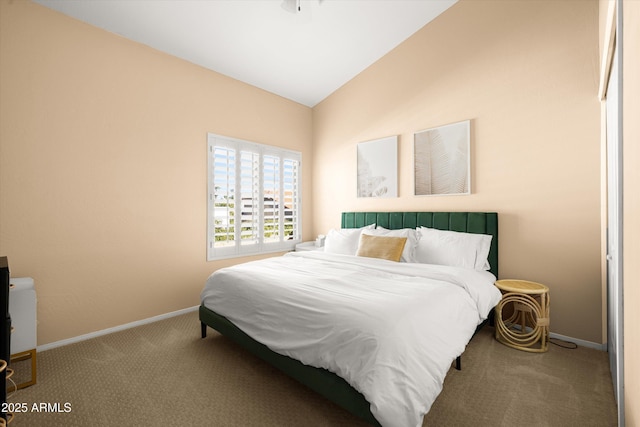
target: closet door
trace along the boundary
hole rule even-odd
[[[620,95],[619,54],[614,50],[611,72],[606,94],[607,158],[607,267],[608,347],[610,366],[615,394],[618,405],[619,426],[624,426],[623,357],[623,315],[622,294],[623,290],[622,263],[623,258],[622,246],[622,146],[621,99]]]

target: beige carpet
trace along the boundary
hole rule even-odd
[[[198,314],[194,312],[166,320],[83,342],[38,353],[38,384],[18,391],[10,397],[10,402],[27,404],[28,412],[17,414],[10,426],[83,426],[364,426],[363,422],[294,381],[211,330],[207,339],[201,341]],[[531,354],[504,347],[492,338],[492,329],[487,327],[470,343],[462,359],[462,371],[450,370],[444,388],[424,422],[426,426],[616,426],[616,412],[606,352],[582,348],[570,350],[552,346],[547,354]],[[55,410],[55,402],[64,411],[66,403],[70,404],[70,412],[34,412],[33,403],[44,403]],[[16,375],[20,375],[23,366],[16,366]]]

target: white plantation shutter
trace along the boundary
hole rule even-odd
[[[280,201],[280,162],[278,157],[271,155],[265,155],[263,158],[263,198],[264,202],[263,209],[263,217],[264,221],[263,234],[264,241],[267,243],[274,243],[280,240],[281,221],[280,208],[281,204]]]
[[[300,187],[301,153],[258,144],[212,134],[208,134],[209,163],[208,200],[208,221],[207,256],[208,260],[261,253],[291,250],[301,239],[301,196]]]
[[[234,178],[236,174],[235,169],[235,160],[236,154],[235,150],[225,147],[214,147],[213,152],[213,180],[215,191],[213,195],[213,216],[214,229],[212,230],[213,236],[219,247],[235,246],[235,196],[234,198],[235,185]]]
[[[283,215],[285,226],[283,232],[286,239],[300,239],[301,235],[299,221],[299,212],[300,208],[299,203],[300,199],[299,182],[299,176],[300,162],[292,159],[285,159],[283,166],[283,196],[282,194],[284,209]]]
[[[249,151],[241,151],[240,162],[240,187],[241,201],[240,218],[241,236],[240,245],[256,245],[259,241],[260,213],[258,204],[260,187],[259,172],[259,154]]]

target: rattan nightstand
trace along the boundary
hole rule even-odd
[[[502,298],[495,309],[495,336],[498,341],[510,347],[529,352],[544,352],[548,351],[549,325],[549,288],[542,284],[530,281],[509,279],[511,280],[498,280],[495,284],[503,294]]]

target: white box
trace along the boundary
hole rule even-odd
[[[37,341],[36,296],[33,279],[28,277],[26,278],[10,278],[9,310],[13,330],[11,334],[11,355],[30,350],[36,349]]]

